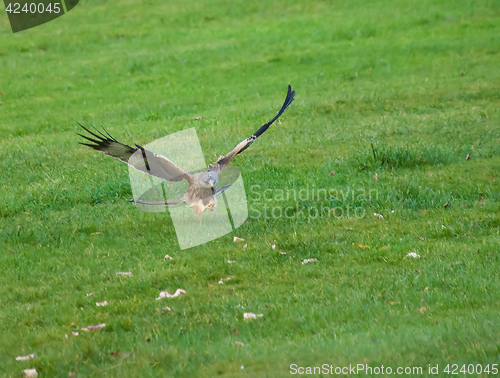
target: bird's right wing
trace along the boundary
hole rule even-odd
[[[295,91],[292,91],[291,87],[289,84],[286,98],[281,108],[278,112],[276,116],[268,122],[260,127],[255,133],[238,144],[231,152],[226,155],[219,158],[217,162],[213,165],[211,165],[211,169],[219,172],[223,170],[235,156],[241,153],[247,149],[255,140],[267,130],[273,122],[277,120],[290,105],[294,100]]]
[[[79,123],[79,125],[96,139],[78,133],[82,137],[94,144],[84,143],[80,143],[118,159],[128,164],[138,170],[157,177],[170,181],[178,182],[184,179],[191,181],[191,172],[180,168],[167,158],[161,155],[151,152],[136,144],[136,148],[120,143],[115,139],[103,128],[107,135],[95,129],[98,134],[93,133]]]

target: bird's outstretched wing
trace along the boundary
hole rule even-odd
[[[226,155],[222,157],[213,165],[210,165],[212,169],[220,172],[224,169],[235,156],[239,154],[245,150],[261,135],[267,130],[272,123],[278,119],[294,100],[295,91],[292,91],[291,87],[289,84],[286,98],[282,107],[276,116],[270,121],[259,128],[255,133],[238,144],[231,152]]]
[[[128,164],[138,170],[163,179],[176,182],[185,179],[191,181],[191,172],[180,168],[164,156],[151,152],[136,144],[137,149],[121,143],[114,139],[103,127],[103,130],[107,135],[94,128],[98,134],[92,132],[80,124],[79,125],[85,130],[95,138],[93,138],[80,134],[80,136],[94,144],[84,143],[79,143],[81,144],[103,152],[108,155],[118,159]]]

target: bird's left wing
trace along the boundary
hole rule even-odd
[[[282,114],[290,105],[294,100],[295,91],[292,91],[291,87],[289,84],[286,98],[282,107],[275,117],[267,123],[261,126],[255,133],[238,144],[231,152],[226,155],[222,157],[213,165],[211,165],[211,168],[220,172],[224,169],[235,156],[239,154],[245,150],[261,135],[269,128],[271,124],[279,118]]]
[[[80,136],[94,144],[84,143],[80,143],[118,159],[128,164],[138,170],[163,179],[176,182],[181,181],[185,179],[191,182],[191,172],[180,168],[164,156],[151,152],[136,144],[136,148],[120,143],[115,139],[103,128],[107,135],[96,129],[95,130],[98,134],[92,132],[80,124],[79,125],[85,130],[95,138],[93,138],[80,134]]]

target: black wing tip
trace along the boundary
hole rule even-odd
[[[100,126],[105,133],[106,133],[108,137],[112,139],[113,141],[118,142],[118,141],[103,127],[101,123]]]
[[[99,147],[103,144],[101,142],[93,140],[93,139],[82,136],[84,138],[90,142],[94,143],[95,144],[91,144],[79,142],[81,144],[83,144],[92,147]]]
[[[88,128],[87,128],[81,124],[82,123],[77,122],[79,126],[89,133],[93,134],[92,133]]]
[[[291,86],[292,85],[288,85],[288,90],[287,95],[283,104],[281,108],[273,119],[259,128],[252,136],[255,140],[257,138],[265,132],[269,127],[272,124],[279,118],[290,105],[294,100],[295,91],[292,91]],[[244,150],[240,151],[241,152]]]
[[[294,100],[295,93],[294,89],[293,92],[291,86],[289,83],[288,88],[287,95],[284,102],[282,107],[278,113],[277,117],[272,121],[272,122],[278,118],[291,104]]]
[[[294,89],[293,92],[290,83],[288,86],[288,92],[285,101],[286,106],[284,110],[294,101],[295,91]]]
[[[109,141],[113,141],[119,143],[100,123],[100,126],[105,133],[105,134],[94,126],[95,125],[91,125],[92,127],[99,135],[98,135],[91,131],[86,127],[84,126],[79,122],[77,122],[78,125],[90,134],[102,140],[103,141],[107,140]],[[86,137],[78,133],[78,135],[79,135],[85,138]]]
[[[96,126],[91,125],[98,134],[91,131],[86,127],[81,124],[82,123],[77,122],[78,125],[91,135],[97,139],[95,140],[79,133],[76,134],[78,135],[95,144],[96,145],[92,145],[84,143],[79,143],[97,149],[97,146],[101,148],[106,145],[116,143],[135,151],[134,148],[119,142],[101,125],[102,130],[108,135],[106,135],[95,127]],[[137,145],[140,149],[144,150],[143,147]]]
[[[94,129],[101,135],[98,135],[94,133],[84,126],[78,122],[77,122],[80,127],[81,127],[87,132],[99,140],[97,141],[93,140],[81,134],[77,133],[80,136],[95,143],[101,143],[109,140],[107,137],[94,127]]]
[[[87,146],[96,150],[101,151],[101,149],[99,145],[97,144],[90,144],[81,142],[77,143],[85,146]]]

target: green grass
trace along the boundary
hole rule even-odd
[[[290,364],[305,366],[367,364],[374,366],[423,366],[439,364],[441,377],[446,364],[500,364],[499,272],[500,230],[500,3],[496,1],[189,1],[185,2],[83,1],[66,16],[32,29],[12,35],[4,7],[0,12],[0,293],[0,376],[17,377],[24,368],[36,367],[41,377],[66,377],[71,370],[81,377],[234,376],[290,376]],[[127,166],[78,144],[77,123],[102,124],[121,142],[145,144],[176,131],[196,127],[207,162],[227,152],[277,112],[289,82],[296,91],[296,101],[277,124],[232,163],[243,172],[251,216],[237,231],[204,245],[180,252],[169,213],[142,213],[124,199],[132,198]],[[323,189],[315,198],[280,199],[281,191]],[[172,292],[179,287],[188,292],[179,298],[155,300],[161,290]],[[71,331],[105,322],[105,329],[72,337]],[[344,216],[313,216],[322,207],[343,209]],[[289,218],[265,216],[266,207],[293,215]],[[261,319],[242,321],[245,311],[264,314]],[[36,359],[20,363],[15,356],[36,353]],[[243,237],[248,247],[232,242],[233,236]],[[116,277],[117,271],[132,271],[133,277]],[[410,251],[420,255],[420,259],[404,258]],[[96,307],[94,302],[107,300],[108,307]],[[316,263],[300,264],[305,258],[317,258]],[[219,278],[233,277],[220,286]],[[355,207],[365,216],[353,216]],[[110,355],[120,349],[121,357]]]

